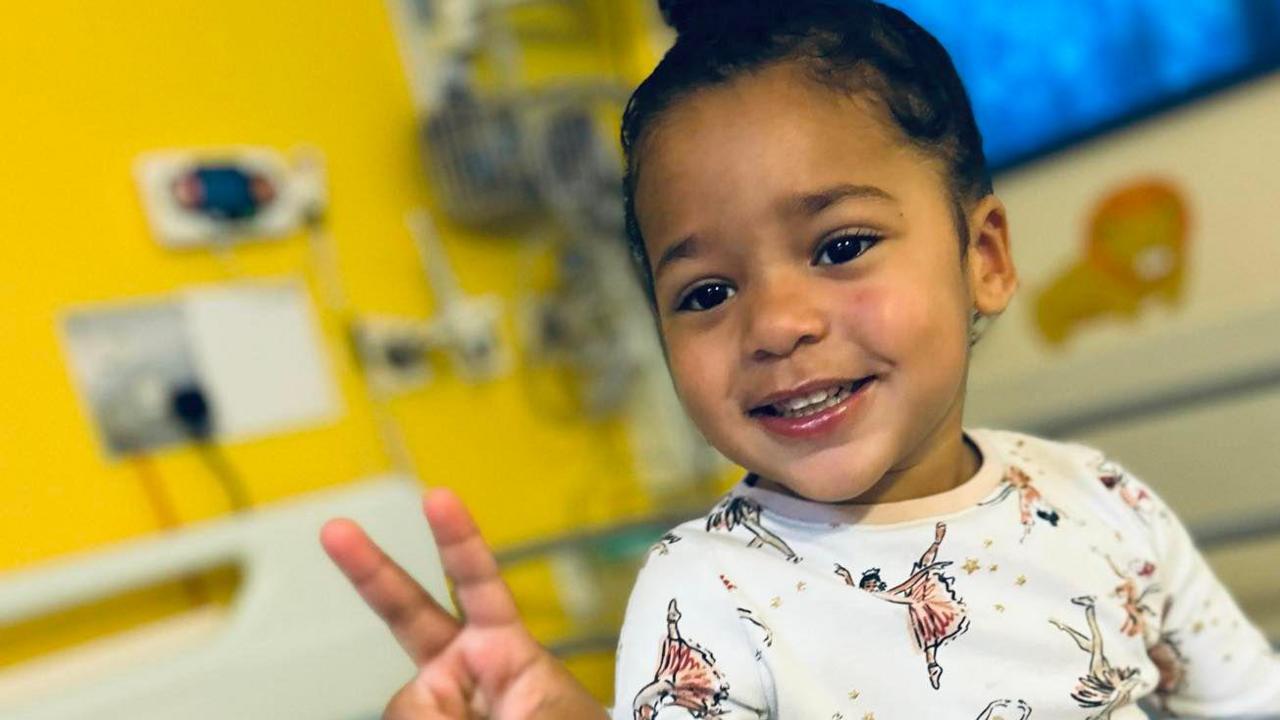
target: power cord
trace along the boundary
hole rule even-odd
[[[172,388],[170,396],[170,408],[172,416],[178,421],[193,442],[202,460],[220,483],[232,509],[236,512],[244,512],[251,508],[252,503],[243,480],[213,440],[214,423],[211,410],[203,388],[195,383]]]
[[[161,529],[165,531],[176,530],[181,524],[178,514],[164,488],[164,482],[149,456],[142,454],[131,455],[132,464]],[[183,577],[182,585],[193,607],[199,607],[208,604],[210,600],[209,593],[202,579],[197,575]]]

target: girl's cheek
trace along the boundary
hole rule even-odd
[[[704,396],[714,392],[713,389],[718,387],[724,383],[718,376],[718,371],[727,366],[725,357],[716,353],[717,348],[704,337],[688,337],[677,333],[667,336],[669,364],[676,390],[686,405],[701,406],[705,400]]]
[[[942,294],[928,289],[888,283],[864,286],[853,292],[844,304],[848,314],[850,327],[856,328],[862,342],[870,351],[896,363],[909,362],[913,357],[933,356],[936,361],[937,353],[949,352],[962,334],[956,327],[951,299]]]
[[[871,353],[891,358],[901,350],[903,332],[914,325],[919,314],[918,309],[912,306],[915,301],[886,283],[874,285],[863,285],[851,291],[842,305],[846,314],[845,326],[858,336],[857,340]]]

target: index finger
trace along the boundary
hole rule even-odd
[[[322,529],[320,537],[322,546],[371,609],[381,617],[401,646],[417,665],[421,666],[441,651],[459,633],[459,623],[440,606],[411,576],[380,549],[355,522],[347,519],[330,520]]]

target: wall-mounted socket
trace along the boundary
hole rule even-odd
[[[450,304],[443,308],[431,325],[432,336],[449,352],[458,373],[466,379],[478,382],[497,378],[510,370],[511,358],[500,338],[499,325],[502,315],[502,303],[496,296],[472,296]]]
[[[304,284],[293,280],[211,286],[188,290],[172,297],[132,303],[79,308],[63,317],[62,330],[72,374],[107,455],[120,456],[190,441],[190,428],[180,423],[174,407],[179,393],[197,391],[211,412],[209,432],[219,440],[233,440],[290,430],[333,420],[340,414],[340,401]]]
[[[350,331],[355,351],[368,380],[375,390],[384,394],[406,392],[425,386],[432,377],[430,354],[433,342],[426,324],[420,321],[381,316],[366,316],[358,319]]]
[[[194,355],[186,333],[182,308],[175,301],[153,303],[79,311],[67,316],[63,324],[63,333],[73,372],[90,415],[109,454],[122,455],[183,442],[186,434],[170,415],[169,396],[171,388],[198,384]]]
[[[383,316],[367,316],[359,318],[351,331],[355,351],[370,382],[376,390],[385,393],[407,392],[422,387],[432,379],[432,355],[443,352],[450,358],[454,371],[465,380],[479,382],[493,379],[507,372],[512,361],[500,340],[499,327],[502,312],[500,300],[494,296],[463,298],[445,307],[432,319],[427,321]]]
[[[407,223],[417,245],[424,272],[436,299],[436,315],[426,320],[372,316],[360,318],[352,331],[356,351],[371,383],[380,392],[397,392],[410,390],[425,384],[430,378],[430,354],[438,351],[448,354],[458,375],[472,383],[492,380],[508,372],[512,364],[509,350],[501,340],[500,327],[503,311],[501,299],[492,295],[475,296],[464,293],[430,217],[423,211],[415,211],[408,216]]]

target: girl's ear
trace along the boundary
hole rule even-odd
[[[986,316],[998,315],[1006,308],[1018,286],[1018,279],[1012,256],[1006,209],[997,196],[991,193],[978,202],[969,216],[970,241],[966,253],[966,270],[974,308]]]

